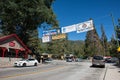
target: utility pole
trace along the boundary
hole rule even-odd
[[[118,50],[117,48],[118,53],[119,65],[120,67],[120,50],[118,38],[116,30],[116,25],[114,23],[114,19],[112,15],[111,13],[111,15],[113,24],[116,37],[117,43]]]
[[[117,47],[119,47],[119,43],[117,34],[116,29],[116,25],[114,23],[114,18],[112,14],[111,13],[112,22],[114,27],[115,35],[117,43]]]

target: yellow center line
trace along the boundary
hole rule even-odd
[[[52,68],[45,70],[35,72],[31,72],[19,74],[14,75],[4,76],[0,77],[1,78],[9,78],[21,76],[24,76],[32,74],[36,74],[44,72],[47,72],[55,70],[64,68],[66,66],[61,66],[53,68]]]

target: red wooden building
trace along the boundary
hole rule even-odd
[[[6,57],[19,58],[27,58],[28,56],[29,51],[30,51],[27,47],[20,39],[16,34],[11,34],[11,35],[0,37],[0,57]]]

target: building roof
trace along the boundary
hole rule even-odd
[[[5,36],[1,37],[0,38],[0,42],[2,42],[9,39],[10,38],[14,38],[22,45],[24,49],[28,51],[29,49],[28,48],[21,40],[16,34],[12,34],[10,35]]]

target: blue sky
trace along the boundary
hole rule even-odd
[[[119,6],[120,4],[120,0],[56,0],[53,4],[52,6],[53,10],[57,17],[57,19],[59,22],[59,26],[62,27],[63,27],[79,23],[89,20],[89,18],[92,18],[94,22],[97,32],[99,35],[100,37],[101,35],[101,24],[103,24],[106,35],[108,39],[109,41],[110,39],[112,35],[112,34],[116,34],[114,32],[114,28],[112,23],[112,19],[110,15],[112,13],[114,17],[114,22],[117,26],[118,22],[117,24],[117,19],[120,18],[120,10]],[[68,34],[68,39],[71,40],[85,40],[86,36],[86,32],[82,33],[80,33],[72,32]]]

